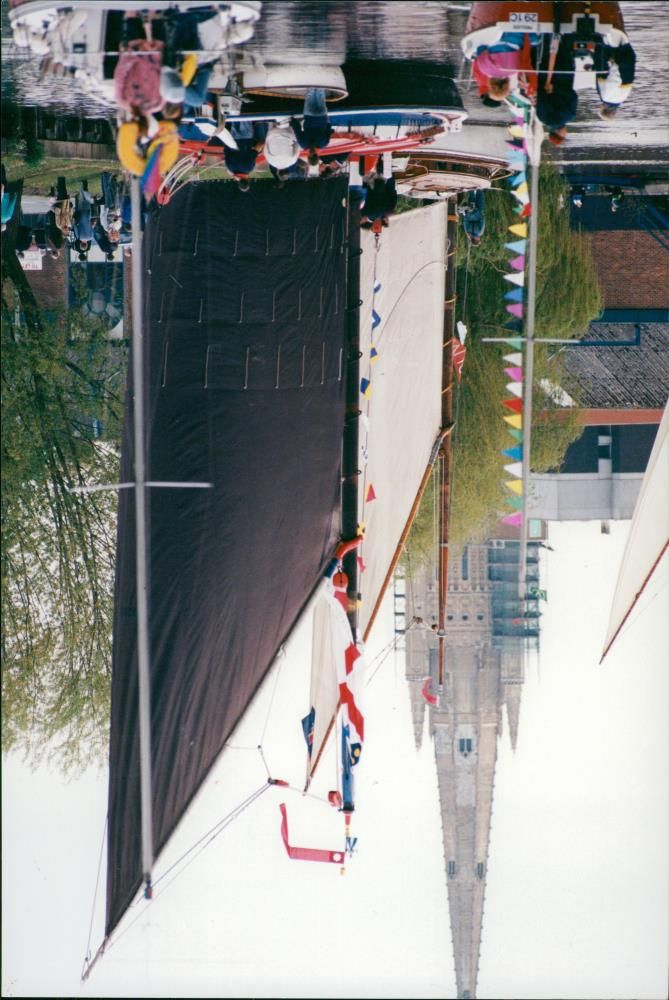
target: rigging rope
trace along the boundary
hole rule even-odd
[[[86,950],[82,972],[82,976],[90,960],[91,952],[91,943],[97,898],[98,889],[99,885],[108,824],[108,815],[104,825],[99,857],[97,873],[93,898],[90,923]]]

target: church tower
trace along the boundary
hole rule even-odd
[[[458,998],[475,998],[481,942],[497,749],[502,730],[503,705],[506,709],[511,745],[516,749],[527,637],[538,633],[533,593],[520,612],[518,602],[518,541],[503,539],[468,545],[449,563],[444,687],[438,705],[429,709],[430,733],[433,739],[438,779],[446,882]],[[431,691],[436,692],[437,635],[429,629],[432,613],[429,598],[436,588],[431,569],[418,573],[407,590],[406,615],[408,624],[415,615],[426,619],[426,625],[406,626],[407,669],[415,734],[422,734],[426,707],[421,691],[425,677],[431,676]],[[536,548],[527,563],[534,587]]]

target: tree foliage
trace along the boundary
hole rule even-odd
[[[454,400],[455,427],[453,437],[451,507],[449,531],[453,545],[485,537],[508,509],[505,504],[506,491],[503,451],[513,445],[503,418],[511,412],[502,407],[507,395],[503,355],[513,350],[507,345],[483,344],[481,338],[513,336],[504,326],[510,316],[505,310],[504,294],[510,287],[503,277],[508,271],[509,252],[503,244],[514,239],[507,227],[519,220],[513,209],[516,202],[504,187],[485,191],[486,229],[480,246],[473,247],[462,237],[456,253],[458,317],[468,326],[467,355],[462,378]],[[590,322],[600,313],[602,305],[599,286],[589,248],[580,235],[570,229],[567,187],[552,167],[543,166],[540,173],[539,220],[535,330],[536,337],[575,338],[585,333]],[[568,446],[581,433],[575,412],[562,406],[554,388],[562,388],[578,403],[578,387],[566,371],[560,349],[537,344],[534,367],[534,411],[531,468],[537,472],[559,469]],[[412,563],[420,562],[432,537],[433,504],[427,493],[409,539]]]
[[[2,639],[3,749],[23,749],[35,763],[47,752],[67,771],[87,762],[105,747],[108,715],[115,546],[115,492],[75,493],[71,488],[118,481],[118,440],[121,414],[122,360],[100,326],[70,313],[50,314],[40,309],[14,254],[3,255],[2,310],[2,575],[3,633]],[[105,433],[99,437],[100,419]]]

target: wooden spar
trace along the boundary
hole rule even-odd
[[[452,445],[450,435],[444,442],[439,455],[439,583],[438,610],[438,689],[443,690],[445,655],[445,628],[448,576],[450,486],[452,469]],[[455,329],[456,279],[454,266],[447,268],[444,309],[442,371],[442,408],[441,419],[443,427],[452,427],[453,413],[453,362],[452,341]],[[457,215],[449,211],[447,227],[447,233],[451,251],[456,249],[458,226]]]

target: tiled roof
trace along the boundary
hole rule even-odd
[[[580,385],[579,402],[582,407],[664,407],[669,395],[669,324],[665,323],[641,324],[640,346],[634,347],[590,347],[565,349],[563,356],[567,369]],[[630,323],[596,323],[591,325],[587,335],[587,340],[632,340],[637,326]]]

